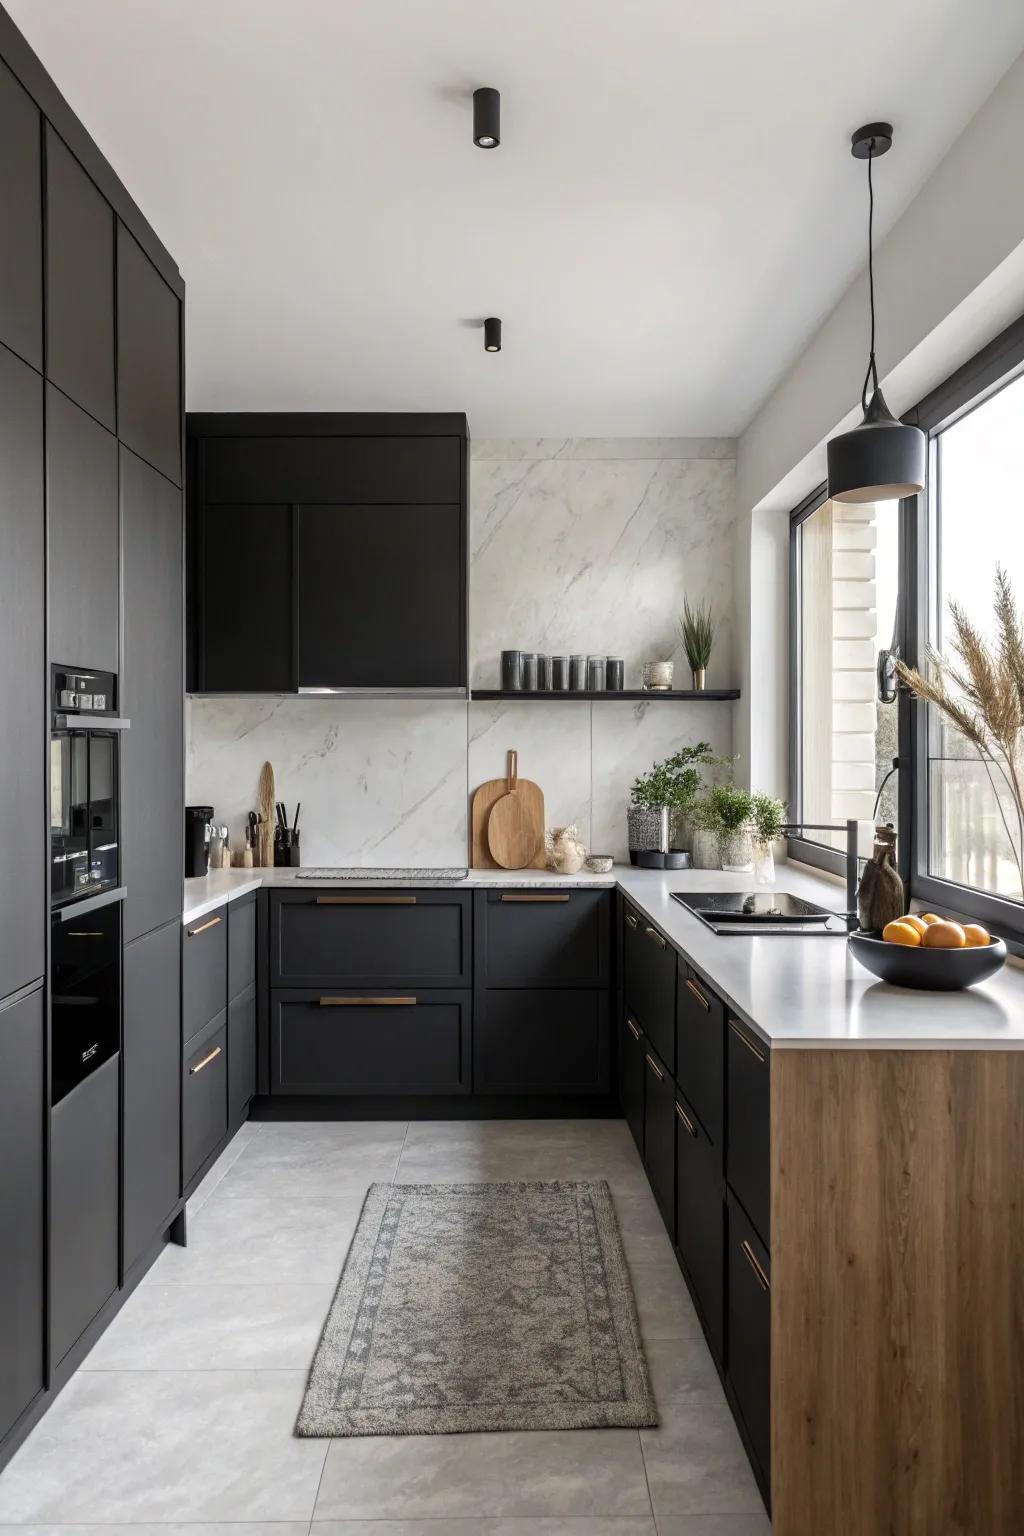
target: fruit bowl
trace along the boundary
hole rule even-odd
[[[848,936],[848,947],[857,960],[876,976],[889,984],[925,990],[960,990],[987,979],[1002,967],[1008,954],[1003,939],[994,938],[986,945],[956,949],[920,947],[886,942],[878,932],[854,931]]]

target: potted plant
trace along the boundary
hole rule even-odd
[[[706,670],[710,660],[715,632],[715,624],[710,604],[698,603],[694,609],[688,599],[684,597],[684,610],[678,626],[682,644],[692,675],[693,690],[704,690],[706,686]]]
[[[716,825],[719,857],[723,871],[747,871],[751,870],[753,853],[751,835],[752,797],[749,791],[733,784],[719,784],[708,791],[707,802]]]
[[[727,766],[731,760],[714,754],[709,743],[700,741],[697,745],[683,747],[634,781],[630,793],[630,803],[627,813],[630,854],[653,849],[665,850],[684,846],[687,835],[686,822],[703,786],[702,767]]]
[[[697,869],[710,870],[719,868],[718,838],[719,830],[718,814],[708,795],[704,795],[693,802],[689,814],[692,860],[693,867]]]
[[[773,845],[781,835],[785,822],[786,807],[784,802],[763,792],[759,792],[752,795],[753,867],[755,884],[770,885],[774,883],[775,873]]]

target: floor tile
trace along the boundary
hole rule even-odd
[[[361,1135],[351,1138],[329,1131],[315,1134],[317,1127],[272,1126],[269,1134],[257,1137],[225,1175],[217,1190],[228,1198],[240,1195],[266,1197],[321,1194],[334,1195],[362,1193],[373,1183],[394,1180],[402,1144],[401,1137],[385,1136],[371,1138],[361,1126]]]
[[[660,1518],[657,1523],[658,1536],[771,1536],[771,1526],[767,1515],[763,1513],[750,1515],[741,1514],[673,1516]]]
[[[716,1368],[703,1335],[690,1338],[645,1340],[645,1351],[655,1400],[662,1415],[673,1404],[709,1403],[720,1406],[725,1402],[724,1394]]]
[[[336,1282],[324,1285],[261,1284],[147,1285],[138,1287],[88,1356],[82,1368],[89,1371],[309,1369],[336,1287]]]
[[[525,1517],[471,1518],[465,1517],[367,1521],[314,1521],[310,1536],[657,1536],[652,1518],[600,1518],[585,1516],[542,1518]]]
[[[246,1121],[207,1173],[187,1201],[187,1218],[190,1219],[199,1212],[212,1195],[230,1169],[261,1130],[258,1122]]]
[[[689,1405],[671,1404],[661,1410],[659,1428],[639,1431],[655,1517],[662,1522],[666,1517],[689,1514],[763,1514],[764,1507],[734,1422],[724,1400],[718,1406],[707,1402]]]
[[[5,1536],[307,1536],[308,1520],[291,1522],[156,1523],[52,1524],[47,1525],[33,1524],[0,1525],[0,1532]]]
[[[433,1436],[355,1438],[331,1441],[316,1509],[316,1519],[384,1519],[498,1515],[541,1516],[650,1516],[651,1509],[638,1435],[632,1430],[551,1431]]]
[[[216,1193],[189,1224],[187,1248],[168,1244],[142,1284],[256,1283],[337,1283],[365,1199],[361,1193],[339,1196],[222,1196]]]
[[[629,1267],[636,1299],[642,1335],[645,1341],[702,1338],[702,1330],[683,1278],[674,1258],[662,1263],[630,1263]]]
[[[177,1372],[78,1372],[0,1477],[0,1522],[103,1523],[107,1522],[298,1521],[310,1518],[326,1454],[326,1442],[296,1439],[292,1433],[306,1378],[305,1371]]]

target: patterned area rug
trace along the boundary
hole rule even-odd
[[[302,1437],[651,1426],[657,1423],[631,1285],[608,1186],[602,1181],[431,1185],[373,1184],[368,1195],[315,1356],[296,1430]]]

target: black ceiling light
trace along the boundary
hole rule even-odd
[[[497,89],[490,87],[480,87],[473,92],[473,133],[474,143],[480,148],[491,149],[500,146],[500,96]]]
[[[492,353],[501,351],[501,335],[502,323],[500,318],[490,317],[484,320],[484,338],[485,350]]]
[[[924,490],[927,443],[923,431],[897,421],[890,412],[879,387],[875,355],[875,315],[873,257],[873,207],[872,160],[891,149],[893,130],[889,123],[872,123],[861,128],[852,135],[852,156],[867,160],[869,203],[868,237],[869,249],[870,347],[868,367],[862,388],[863,421],[855,428],[831,439],[827,444],[828,492],[830,499],[848,503],[870,503],[910,496]],[[869,381],[873,389],[868,399]]]

